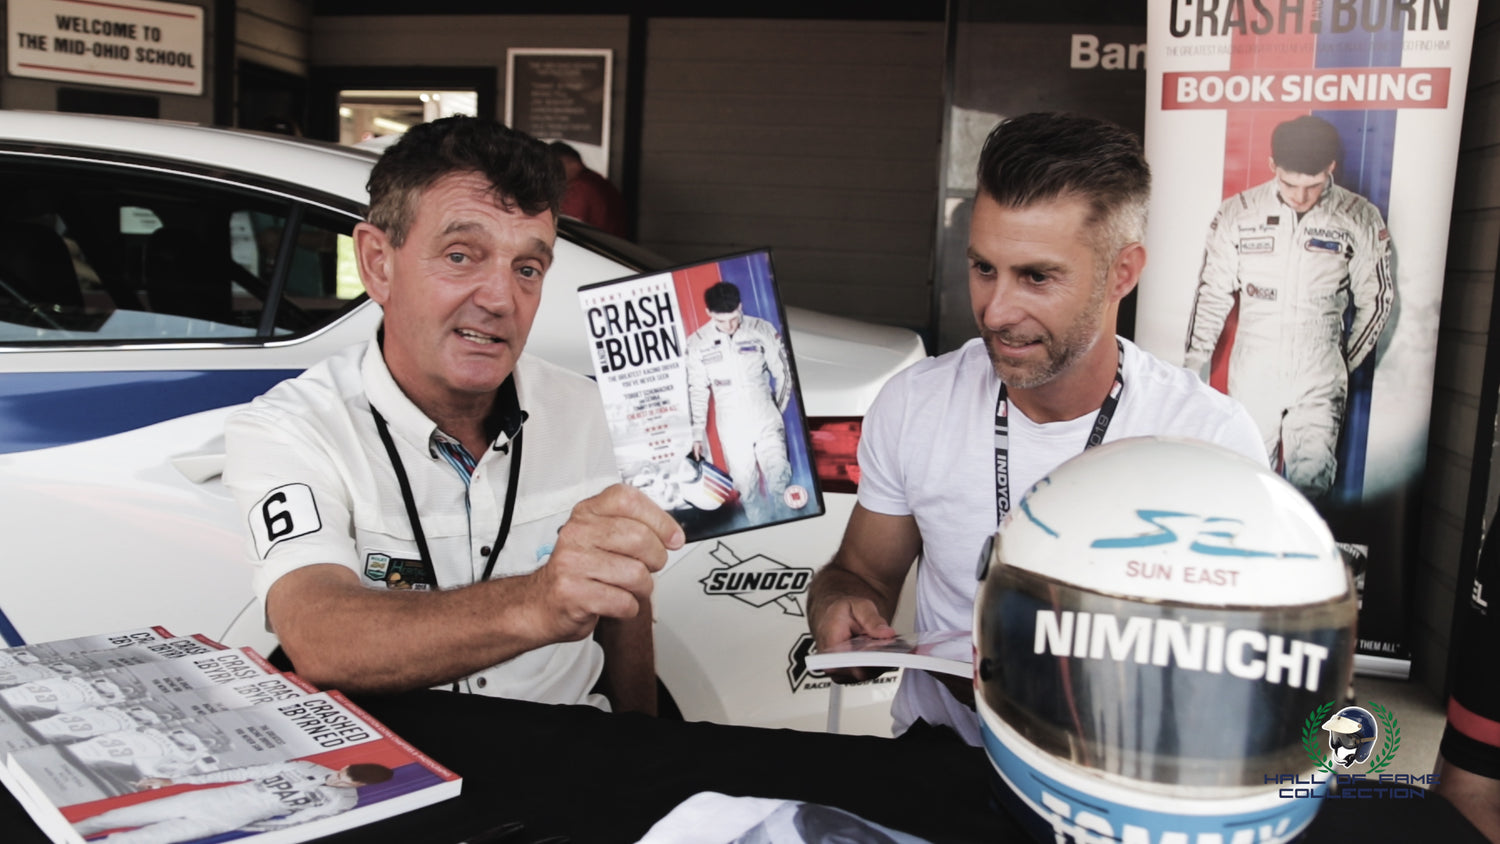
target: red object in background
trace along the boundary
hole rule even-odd
[[[1210,376],[1210,385],[1222,393],[1228,394],[1228,365],[1237,330],[1239,302],[1239,293],[1234,293],[1234,303],[1226,317],[1218,343],[1211,357]]]
[[[815,417],[809,419],[809,423],[815,472],[824,492],[856,493],[860,477],[857,453],[862,426],[862,417]]]
[[[585,168],[576,176],[568,181],[561,205],[561,212],[618,237],[627,238],[629,233],[626,206],[623,196],[604,176]]]

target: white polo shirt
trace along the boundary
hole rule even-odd
[[[255,590],[263,603],[273,582],[289,572],[307,565],[334,563],[351,568],[369,588],[429,587],[418,577],[392,577],[419,567],[420,555],[398,480],[371,413],[372,401],[385,419],[409,483],[433,562],[437,589],[469,585],[481,578],[501,523],[513,451],[504,433],[480,456],[468,486],[435,447],[436,425],[409,400],[390,375],[376,339],[343,351],[267,392],[226,421],[226,462],[223,477],[248,521]],[[598,389],[589,379],[523,353],[514,372],[518,401],[526,416],[518,492],[510,532],[493,570],[493,579],[529,573],[544,565],[573,506],[619,480]],[[588,694],[602,671],[603,652],[592,638],[535,649],[459,681],[461,691],[553,703],[590,703],[607,709],[603,696]]]

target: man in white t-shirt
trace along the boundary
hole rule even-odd
[[[916,627],[918,631],[970,629],[976,586],[976,559],[985,540],[1028,489],[1059,464],[1098,443],[1142,435],[1184,436],[1220,444],[1262,464],[1267,462],[1256,427],[1244,408],[1180,368],[1163,363],[1115,334],[1119,301],[1135,287],[1146,261],[1143,239],[1151,175],[1135,135],[1097,118],[1032,113],[1007,120],[992,130],[981,155],[968,252],[971,301],[981,336],[950,353],[917,363],[887,383],[865,418],[858,456],[862,474],[857,501],[838,553],[811,584],[809,624],[820,648],[861,635],[884,638],[896,635],[889,623],[909,569],[918,556]],[[970,744],[979,744],[978,720],[967,683],[948,684],[925,672],[908,671],[893,703],[896,732],[903,735],[917,722],[952,730]],[[837,674],[841,683],[873,676],[867,669]]]
[[[389,692],[435,686],[493,696],[654,712],[656,693],[650,606],[652,575],[685,540],[678,525],[640,491],[619,484],[598,389],[583,377],[522,353],[552,261],[563,176],[543,143],[491,121],[455,116],[412,128],[371,169],[369,219],[354,229],[354,252],[368,293],[385,313],[379,334],[278,385],[227,420],[225,480],[247,521],[256,592],[263,599],[267,620],[300,674],[316,685],[351,692]]]

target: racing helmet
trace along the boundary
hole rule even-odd
[[[1150,437],[1121,440],[1086,451],[1054,470],[1025,494],[981,553],[974,623],[976,705],[997,796],[1038,841],[1231,841],[1253,828],[1257,843],[1290,841],[1311,822],[1322,800],[1281,797],[1277,776],[1306,787],[1317,766],[1303,744],[1311,712],[1347,698],[1352,678],[1357,608],[1352,583],[1329,529],[1301,493],[1264,466],[1214,445],[1181,439]]]
[[[1335,763],[1347,768],[1357,762],[1363,763],[1369,757],[1378,736],[1378,728],[1374,716],[1368,711],[1358,706],[1351,705],[1339,710],[1321,728],[1329,734],[1329,746]]]

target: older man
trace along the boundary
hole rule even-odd
[[[351,691],[389,691],[432,686],[548,702],[610,704],[594,691],[599,679],[617,709],[655,710],[650,601],[653,574],[684,540],[679,526],[638,491],[619,485],[598,391],[588,379],[522,354],[552,258],[563,175],[543,143],[494,123],[470,118],[449,118],[416,127],[383,155],[370,174],[370,216],[354,230],[356,256],[368,293],[385,311],[378,335],[277,386],[227,422],[225,483],[234,491],[251,533],[256,587],[271,627],[301,674],[316,684]]]

